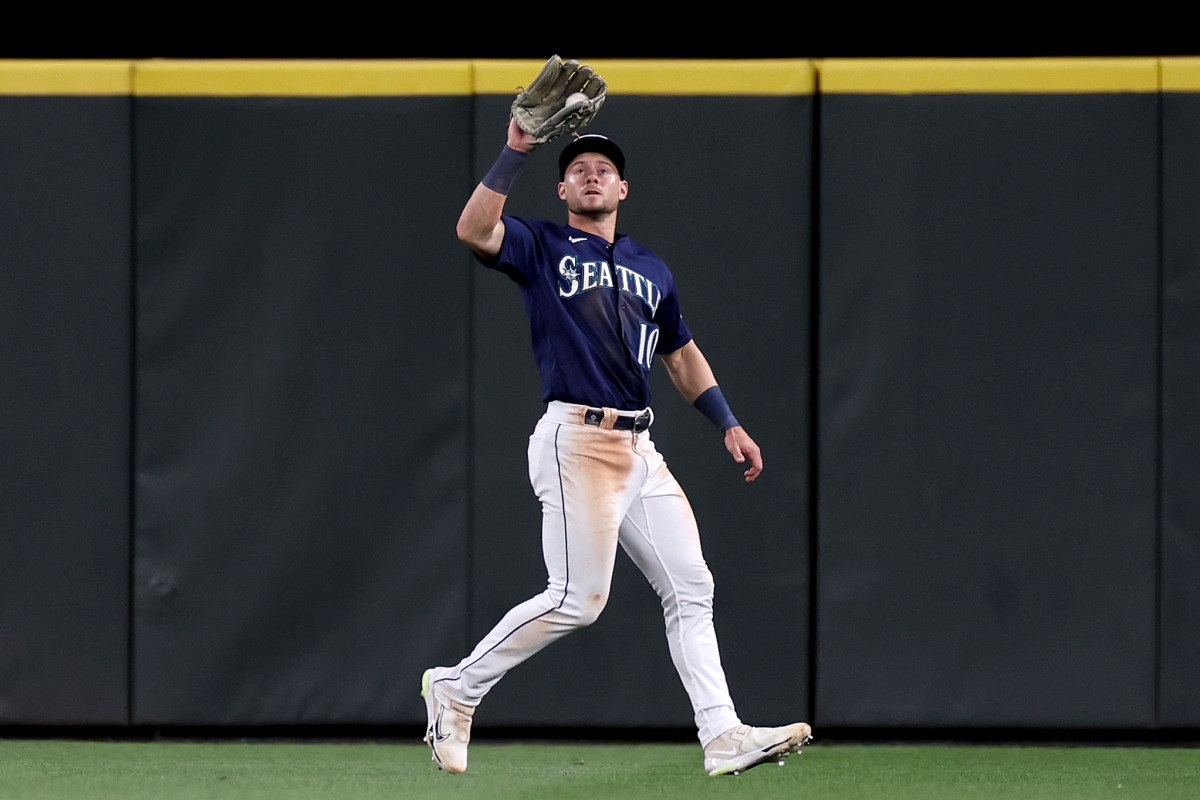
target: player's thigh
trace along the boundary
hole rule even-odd
[[[703,556],[698,527],[691,507],[683,491],[643,496],[631,506],[621,527],[620,538],[622,546],[661,597],[676,597],[682,599],[703,599],[712,595],[714,581]]]
[[[589,429],[565,424],[540,423],[530,441],[530,478],[542,507],[542,535],[543,551],[551,586],[573,593],[607,596],[615,561],[621,512],[626,501],[604,487],[627,485],[627,477],[619,472],[624,467],[619,460],[607,459],[597,466],[595,438]],[[598,475],[599,468],[607,472]]]

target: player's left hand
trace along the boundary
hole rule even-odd
[[[732,454],[735,461],[740,464],[744,463],[749,459],[750,467],[744,472],[745,482],[752,482],[761,474],[763,467],[760,448],[741,426],[735,426],[725,431],[724,442],[727,450]]]

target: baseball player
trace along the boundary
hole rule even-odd
[[[566,208],[567,225],[503,214],[509,188],[537,140],[513,119],[500,157],[468,200],[457,226],[458,236],[486,267],[503,272],[518,285],[530,318],[534,353],[548,406],[529,440],[529,478],[543,509],[542,545],[549,578],[544,591],[511,609],[457,665],[428,669],[421,680],[428,718],[426,738],[438,767],[457,774],[466,770],[470,727],[476,707],[505,673],[560,637],[594,622],[606,604],[618,544],[626,551],[662,599],[670,654],[692,705],[708,774],[737,774],[765,761],[782,761],[811,738],[810,725],[801,722],[778,728],[749,727],[737,716],[723,673],[712,619],[713,581],[703,557],[697,527],[689,502],[652,442],[649,373],[656,354],[663,362],[676,388],[723,432],[725,446],[736,462],[746,464],[745,481],[755,481],[763,469],[759,448],[736,420],[682,317],[671,272],[655,254],[616,229],[618,206],[628,196],[624,153],[610,138],[596,134],[579,135],[560,152],[558,193]]]

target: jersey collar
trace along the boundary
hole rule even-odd
[[[614,246],[627,236],[619,231],[614,234],[614,240],[610,243],[601,236],[597,234],[577,228],[568,224],[564,226],[570,231],[578,234],[587,236],[591,240],[598,239],[607,246]]]

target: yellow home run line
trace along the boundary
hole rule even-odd
[[[336,61],[314,60],[279,61],[229,60],[198,61],[165,60],[135,62],[133,92],[140,96],[352,96],[461,95],[470,94],[470,62],[449,60],[360,60]]]
[[[813,62],[803,59],[719,60],[665,59],[660,60],[596,59],[578,58],[580,62],[590,66],[607,81],[613,93],[633,95],[812,95],[815,85]],[[544,62],[529,60],[498,60],[475,61],[474,91],[479,94],[515,94],[517,87],[527,85],[538,73]]]
[[[142,96],[369,96],[512,94],[535,77],[544,62],[520,60],[295,60],[170,60],[118,61],[0,61],[0,94],[131,94]],[[780,95],[811,94],[815,84],[813,65],[809,60],[600,60],[587,62],[626,95]]]
[[[133,62],[126,60],[0,60],[0,95],[127,95],[131,92]]]
[[[1159,88],[1159,58],[1110,59],[1032,58],[1028,59],[830,59],[817,62],[821,94],[849,94],[1038,93],[1092,93],[1157,92]]]
[[[1163,91],[1171,92],[1193,92],[1200,91],[1200,58],[1166,58],[1161,60],[1162,84]]]
[[[1171,58],[899,59],[843,59],[681,60],[582,59],[608,80],[613,94],[660,96],[804,95],[819,91],[824,94],[1043,93],[1200,92],[1200,57]],[[26,60],[0,60],[0,95],[267,96],[467,96],[475,94],[512,95],[536,75],[543,62],[531,60],[122,60]]]

